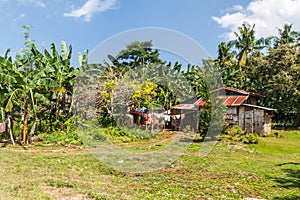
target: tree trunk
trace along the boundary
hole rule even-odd
[[[110,117],[113,117],[114,111],[114,91],[112,90],[110,95],[111,99],[111,112]]]
[[[24,108],[24,115],[23,130],[23,135],[22,140],[23,144],[28,144],[28,137],[27,139],[28,133],[28,102],[26,98],[25,97]]]
[[[53,97],[51,100],[50,112],[49,115],[49,120],[50,130],[52,130],[53,116],[54,115],[55,115],[53,112],[54,108]]]
[[[66,93],[64,92],[62,92],[62,98],[60,103],[58,104],[61,105],[61,109],[64,115],[66,112],[65,113],[66,101]]]
[[[67,118],[70,118],[72,114],[73,110],[73,97],[69,97],[71,98],[70,106],[68,111]]]
[[[24,126],[23,122],[24,120],[24,113],[23,113],[20,123],[20,130],[19,128],[20,131],[18,135],[18,142],[21,143],[22,143],[23,128]]]
[[[56,107],[55,116],[55,120],[56,122],[59,118],[59,114],[60,108],[59,109],[60,102],[60,98],[61,94],[59,91],[56,97],[56,102],[55,109]]]
[[[8,117],[8,127],[9,131],[10,139],[13,145],[15,145],[14,139],[13,136],[13,132],[12,128],[11,117]]]
[[[33,124],[31,128],[29,136],[30,136],[30,138],[29,142],[31,143],[32,142],[31,137],[34,135],[36,127],[37,121],[35,116],[35,118]]]
[[[39,132],[43,132],[42,121],[43,120],[39,120]]]
[[[295,114],[295,120],[293,126],[296,127],[300,127],[300,114]]]

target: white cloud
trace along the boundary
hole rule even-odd
[[[68,13],[64,13],[64,16],[69,17],[73,17],[77,18],[84,17],[85,21],[89,22],[91,19],[92,15],[98,12],[104,12],[111,9],[115,9],[116,8],[117,0],[87,0],[85,4],[83,6]]]
[[[218,23],[221,27],[230,30],[223,35],[228,40],[234,39],[234,32],[238,30],[238,27],[242,25],[242,23],[246,22],[250,24],[255,24],[256,37],[264,37],[278,34],[278,28],[282,28],[285,23],[292,24],[295,30],[300,30],[300,14],[299,10],[300,6],[300,0],[254,0],[245,7],[245,8],[239,5],[235,5],[222,16],[220,17],[213,16],[212,19]]]
[[[46,7],[45,3],[41,0],[18,0],[18,2],[24,4],[28,4],[26,3],[32,4],[39,7]]]
[[[28,4],[33,5],[37,7],[44,7],[42,8],[46,7],[46,4],[42,1],[44,0],[17,0],[13,1],[9,0],[0,0],[0,7],[5,7],[3,8],[7,7],[7,3],[11,3],[12,5],[19,4],[23,5],[26,4],[24,5]]]

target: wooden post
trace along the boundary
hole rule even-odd
[[[251,130],[252,134],[254,131],[254,110],[252,110],[252,117]]]

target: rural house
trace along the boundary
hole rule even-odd
[[[223,103],[227,108],[226,114],[225,118],[227,123],[231,125],[239,125],[244,131],[249,132],[262,134],[264,133],[268,134],[271,132],[272,114],[275,109],[259,106],[257,104],[257,100],[261,97],[261,95],[234,88],[228,87],[225,87],[218,89],[224,91],[224,93],[219,95],[223,98]],[[183,119],[188,110],[194,113],[202,110],[206,102],[201,98],[197,98],[194,102],[183,103],[172,107],[171,112],[171,116],[172,114],[176,115],[181,114]]]

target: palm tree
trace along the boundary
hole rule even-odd
[[[8,97],[7,101],[5,108],[6,112],[12,112],[15,108],[22,109],[22,124],[21,128],[22,132],[22,142],[25,144],[29,142],[28,133],[28,123],[30,116],[30,111],[32,111],[33,122],[30,133],[33,134],[34,133],[37,119],[36,110],[38,100],[43,101],[43,94],[42,92],[45,85],[52,87],[56,87],[56,83],[43,76],[45,73],[49,73],[49,68],[40,69],[36,68],[31,68],[29,69],[26,67],[27,63],[23,63],[20,61],[15,62],[11,62],[11,60],[7,60],[7,62],[1,66],[5,69],[8,88]],[[1,73],[0,76],[4,77],[5,74]]]
[[[0,104],[1,120],[4,121],[6,117],[5,107],[6,100],[8,97],[9,92],[11,89],[11,85],[8,83],[15,82],[15,79],[12,77],[8,75],[8,71],[6,68],[11,66],[9,65],[11,61],[11,58],[7,56],[10,51],[10,49],[9,48],[6,52],[4,57],[2,57],[0,56],[0,89]],[[13,136],[12,128],[11,119],[10,117],[7,118],[8,124],[8,129],[11,141],[13,145],[15,144]]]
[[[231,51],[232,45],[233,47],[233,42],[227,42],[229,43],[221,42],[218,46],[218,55],[217,60],[220,68],[223,69],[232,68],[232,58],[233,60],[234,55]]]
[[[70,63],[72,48],[71,44],[68,49],[64,40],[61,44],[61,52],[58,52],[54,43],[50,44],[51,54],[45,48],[44,53],[39,52],[35,46],[32,48],[33,56],[34,54],[35,63],[38,68],[47,68],[50,70],[43,74],[43,78],[49,81],[43,86],[47,87],[51,86],[50,90],[48,94],[47,98],[52,102],[50,107],[50,124],[52,124],[52,121],[58,121],[61,117],[62,114],[64,114],[64,121],[68,119],[71,115],[72,109],[72,95],[73,87],[75,83],[75,78],[78,70],[72,67]],[[52,120],[52,114],[55,117]],[[52,110],[56,110],[53,113]],[[67,102],[69,103],[67,107]]]
[[[275,37],[275,43],[274,47],[276,48],[281,45],[285,45],[285,44],[289,45],[294,43],[297,42],[298,39],[299,41],[300,35],[298,32],[294,31],[292,31],[292,24],[285,24],[282,29],[280,28],[278,29],[279,37]]]
[[[248,65],[249,63],[249,55],[250,55],[257,52],[265,47],[266,40],[263,37],[258,40],[255,39],[255,24],[251,27],[249,24],[243,23],[241,27],[239,27],[239,33],[235,32],[236,38],[237,39],[233,41],[233,43],[238,51],[239,51],[237,55],[238,66],[240,69]]]

